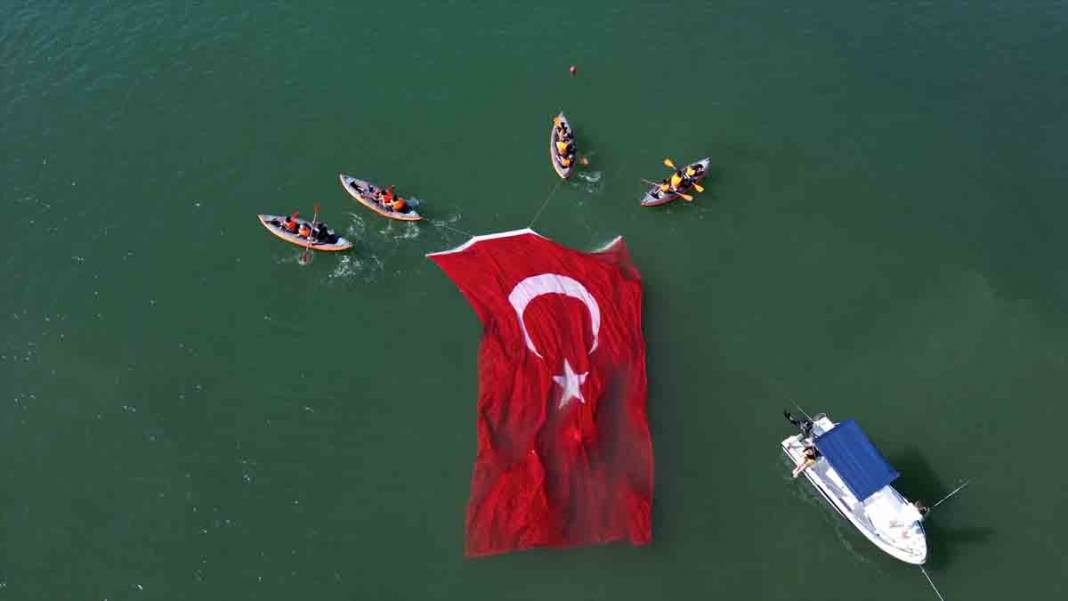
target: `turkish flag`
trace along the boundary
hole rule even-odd
[[[641,328],[641,282],[620,237],[598,252],[581,254],[527,230],[476,237],[456,249],[428,255],[454,281],[478,314],[484,329],[479,358],[478,447],[466,520],[466,556],[476,557],[541,546],[573,546],[626,540],[637,546],[651,541],[652,447],[646,416],[645,348]]]

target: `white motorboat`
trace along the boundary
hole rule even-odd
[[[910,564],[923,565],[927,557],[927,545],[920,511],[890,485],[899,475],[870,441],[853,419],[836,424],[821,413],[811,419],[811,429],[803,428],[802,433],[786,438],[781,444],[783,451],[796,467],[805,461],[805,449],[813,447],[818,451],[816,460],[802,473],[836,511],[848,520],[869,540],[889,555]]]

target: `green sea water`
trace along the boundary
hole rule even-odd
[[[0,269],[0,454],[0,600],[264,599],[936,599],[920,572],[882,554],[789,474],[777,444],[789,431],[779,413],[792,404],[860,421],[902,474],[899,490],[932,503],[966,477],[973,483],[930,516],[928,572],[949,600],[1053,599],[1066,594],[1068,483],[1059,450],[1068,387],[1068,194],[1068,3],[1062,1],[730,2],[232,2],[0,0],[0,191],[7,234]],[[475,445],[478,321],[458,292],[423,254],[461,244],[467,235],[526,227],[536,215],[535,230],[576,249],[591,249],[623,234],[644,279],[650,415],[656,463],[653,545],[534,551],[468,562],[463,559],[463,518]],[[355,251],[298,264],[300,250],[268,235],[254,215],[311,209],[317,201],[327,222],[355,241]],[[664,156],[682,162],[708,155],[715,168],[697,202],[643,210],[641,178],[662,178]],[[337,185],[342,170],[422,198],[429,224],[390,223],[355,204]],[[549,120],[561,108],[570,116],[591,167],[561,185],[546,158]]]

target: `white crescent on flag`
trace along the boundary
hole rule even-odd
[[[525,278],[514,286],[508,297],[509,302],[514,309],[527,347],[539,358],[543,358],[530,337],[524,321],[523,314],[529,303],[539,296],[547,294],[560,294],[574,298],[584,303],[590,313],[593,340],[588,353],[592,353],[597,347],[601,316],[599,305],[583,284],[573,278],[559,274],[546,273]]]

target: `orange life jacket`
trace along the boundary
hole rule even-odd
[[[290,232],[296,232],[298,228],[297,222],[293,220],[289,220],[284,223],[285,229]]]

